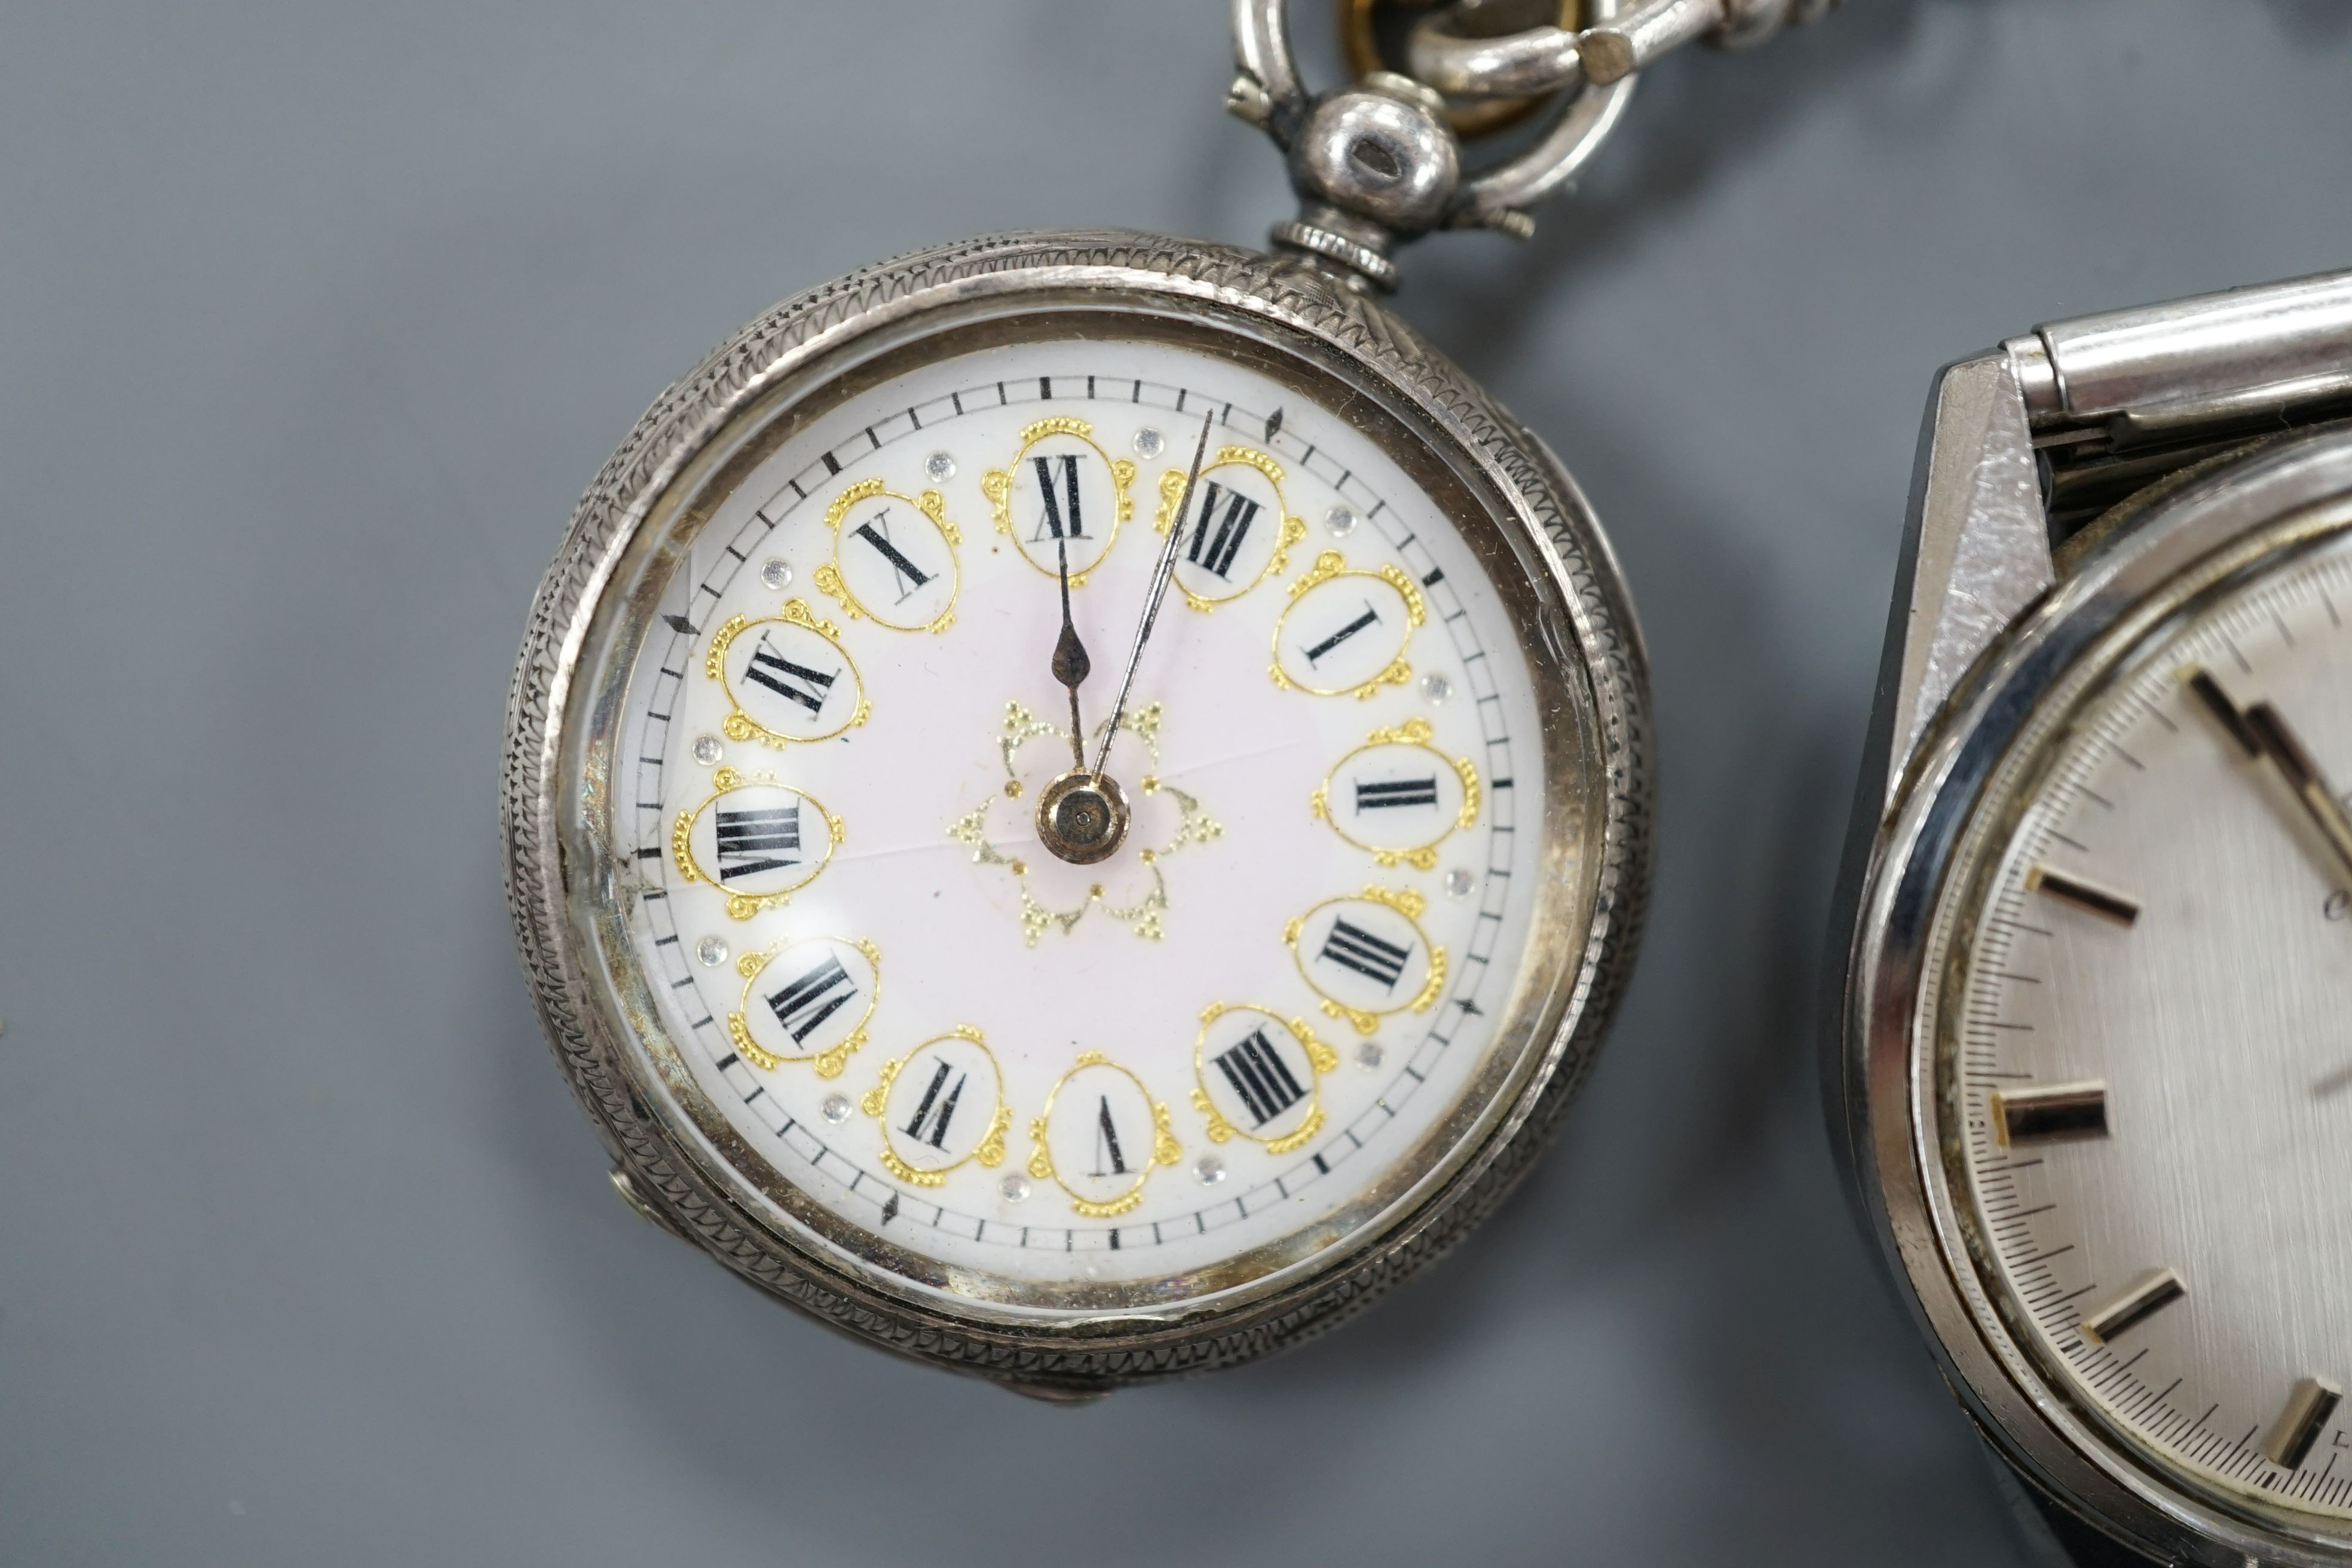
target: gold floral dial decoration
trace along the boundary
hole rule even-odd
[[[844,824],[814,798],[766,774],[746,774],[721,767],[713,777],[714,791],[698,805],[677,815],[671,830],[668,848],[678,874],[687,883],[706,883],[724,893],[729,918],[746,921],[762,910],[783,905],[824,870],[845,835]]]
[[[1328,1015],[1347,1020],[1360,1035],[1373,1035],[1384,1016],[1429,1010],[1443,990],[1448,963],[1444,949],[1433,943],[1421,923],[1428,900],[1417,890],[1368,886],[1360,893],[1326,900],[1287,924],[1283,934],[1300,973]]]
[[[1069,1196],[1073,1212],[1089,1218],[1112,1218],[1139,1207],[1154,1167],[1175,1165],[1182,1156],[1166,1104],[1154,1100],[1140,1077],[1096,1051],[1083,1052],[1047,1094],[1043,1110],[1031,1121],[1030,1135],[1034,1147],[1027,1167],[1032,1177],[1054,1182]]]
[[[1398,726],[1372,730],[1364,744],[1344,755],[1309,798],[1312,816],[1328,823],[1344,842],[1370,853],[1380,866],[1407,865],[1424,871],[1435,867],[1440,844],[1456,829],[1467,829],[1476,821],[1482,801],[1477,766],[1467,757],[1450,757],[1432,743],[1433,728],[1426,719],[1415,717]]]
[[[1423,589],[1396,564],[1385,562],[1370,570],[1350,569],[1339,551],[1325,551],[1289,588],[1290,601],[1275,626],[1270,672],[1276,686],[1318,696],[1349,696],[1367,700],[1385,687],[1402,686],[1412,678],[1407,651],[1412,633],[1427,620]]]
[[[728,738],[780,748],[831,739],[867,721],[871,710],[857,667],[841,645],[839,627],[814,616],[804,600],[793,598],[772,617],[756,619],[738,613],[715,631],[704,664],[706,677],[720,685],[731,708],[720,725]]]
[[[1020,429],[1016,450],[1003,468],[988,469],[980,485],[991,506],[996,531],[1011,540],[1023,559],[1043,574],[1058,577],[1061,548],[1066,546],[1070,584],[1077,589],[1111,551],[1121,526],[1132,516],[1136,462],[1125,457],[1112,458],[1096,439],[1094,424],[1087,419],[1064,416],[1039,419]]]
[[[860,1098],[859,1110],[881,1124],[881,1163],[892,1176],[914,1187],[935,1188],[944,1184],[951,1172],[969,1163],[991,1169],[1003,1162],[1012,1113],[1005,1102],[1002,1069],[979,1028],[961,1026],[884,1063],[876,1084]]]
[[[1154,531],[1165,536],[1172,527],[1182,530],[1170,579],[1189,606],[1202,613],[1244,595],[1264,580],[1286,572],[1290,550],[1306,538],[1306,521],[1289,513],[1282,494],[1283,468],[1271,456],[1256,448],[1230,445],[1219,447],[1201,471],[1192,497],[1185,499],[1186,472],[1173,468],[1161,473]]]
[[[1132,862],[1088,868],[1082,877],[1036,849],[1026,805],[1040,784],[1058,772],[1070,748],[1070,733],[1016,701],[1006,705],[996,747],[1003,773],[1003,787],[947,825],[947,837],[970,848],[974,864],[1003,868],[1015,884],[1024,943],[1034,948],[1048,930],[1068,935],[1095,910],[1146,942],[1160,939],[1170,904],[1165,864],[1171,856],[1220,837],[1224,830],[1196,796],[1161,778],[1159,773],[1163,707],[1155,701],[1127,716],[1114,755],[1140,752],[1142,764],[1133,772],[1138,793]],[[1088,739],[1098,743],[1103,729],[1098,724]]]
[[[829,505],[823,521],[834,539],[832,558],[816,568],[812,580],[854,621],[864,617],[893,630],[944,633],[953,623],[961,572],[956,555],[961,533],[948,518],[944,495],[933,489],[911,496],[887,488],[884,480],[875,477],[849,486]]]

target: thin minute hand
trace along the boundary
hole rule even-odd
[[[1201,472],[1214,416],[1213,413],[1205,416],[1188,477],[1172,514],[1169,535],[1154,568],[1153,578],[1108,726],[1105,731],[1094,771],[1100,774],[1120,724],[1143,650],[1152,630],[1172,569],[1194,485]]]
[[[2333,788],[2297,734],[2273,705],[2266,701],[2241,709],[2209,671],[2199,668],[2189,674],[2187,687],[2250,758],[2266,759],[2283,778],[2332,853],[2337,871],[2352,879],[2352,822]]]
[[[2352,821],[2313,757],[2280,713],[2267,701],[2247,708],[2244,717],[2263,752],[2284,778],[2332,851],[2340,872],[2352,879]]]

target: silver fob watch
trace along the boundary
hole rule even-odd
[[[1631,962],[1647,879],[1652,781],[1643,654],[1622,581],[1584,499],[1544,446],[1378,303],[1396,242],[1442,226],[1527,229],[1526,207],[1570,176],[1618,121],[1641,59],[1693,31],[1688,13],[1751,33],[1787,5],[1652,5],[1683,29],[1620,35],[1608,85],[1577,69],[1579,34],[1549,26],[1547,81],[1462,62],[1451,90],[1550,94],[1518,154],[1466,174],[1449,101],[1407,76],[1381,74],[1316,98],[1299,85],[1279,3],[1241,0],[1233,109],[1284,146],[1305,205],[1268,256],[1141,234],[1077,233],[991,237],[887,261],[794,298],[742,329],[657,401],[590,488],[539,594],[512,689],[502,797],[509,895],[532,993],[560,1062],[614,1157],[613,1184],[638,1211],[785,1301],[879,1345],[1055,1398],[1247,1359],[1331,1326],[1437,1256],[1509,1190],[1549,1135],[1592,1054]]]
[[[1957,1395],[2079,1561],[2249,1565],[2352,1563],[2352,272],[2052,324],[1944,371],[1933,396],[1850,861],[1833,1115],[1864,1212]]]

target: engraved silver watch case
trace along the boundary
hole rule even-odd
[[[1286,153],[1302,209],[1272,233],[1275,256],[1127,233],[1013,235],[951,246],[872,267],[788,301],[743,330],[655,404],[579,505],[569,536],[542,585],[511,691],[503,806],[509,901],[534,997],[561,1064],[614,1158],[614,1183],[638,1212],[822,1321],[881,1346],[1051,1398],[1087,1398],[1125,1382],[1214,1368],[1296,1342],[1341,1321],[1445,1251],[1525,1173],[1591,1059],[1631,963],[1649,877],[1653,787],[1644,657],[1618,567],[1582,496],[1544,445],[1370,297],[1394,285],[1398,244],[1443,228],[1489,227],[1523,238],[1528,206],[1567,184],[1622,118],[1634,70],[1690,37],[1739,47],[1827,9],[1826,0],[1586,0],[1582,34],[1550,25],[1560,13],[1527,6],[1533,30],[1506,37],[1508,6],[1468,0],[1431,22],[1484,40],[1472,58],[1449,58],[1444,97],[1413,77],[1382,69],[1313,95],[1296,68],[1283,0],[1233,0],[1236,74],[1226,107]],[[709,774],[718,794],[681,814],[641,769],[665,766],[621,734],[662,626],[681,640],[682,661],[650,660],[660,679],[682,684],[698,665],[713,682],[736,631],[765,624],[829,646],[837,630],[801,600],[725,619],[721,599],[665,603],[701,531],[762,467],[850,403],[937,367],[1030,353],[1027,374],[1045,397],[1097,376],[1045,374],[1032,351],[1058,344],[1135,345],[1187,356],[1266,391],[1269,407],[1205,392],[1178,415],[1222,405],[1226,426],[1264,448],[1220,447],[1218,463],[1253,465],[1279,486],[1276,426],[1293,463],[1312,472],[1318,448],[1284,407],[1295,397],[1365,462],[1397,477],[1474,584],[1435,587],[1446,574],[1433,561],[1348,572],[1336,550],[1323,551],[1287,586],[1294,605],[1320,584],[1381,577],[1410,626],[1422,625],[1423,593],[1480,595],[1476,606],[1507,641],[1513,676],[1498,696],[1497,663],[1463,677],[1481,715],[1523,711],[1540,781],[1487,776],[1488,836],[1517,835],[1508,863],[1438,876],[1431,846],[1393,846],[1368,865],[1411,867],[1474,923],[1447,981],[1446,950],[1422,933],[1426,978],[1386,1013],[1437,1018],[1417,1024],[1391,1079],[1352,1079],[1355,1115],[1396,1118],[1424,1080],[1413,1061],[1451,1049],[1450,1030],[1475,1041],[1444,1059],[1448,1083],[1400,1127],[1385,1153],[1302,1207],[1289,1184],[1319,1182],[1366,1145],[1336,1121],[1327,1124],[1318,1094],[1341,1058],[1304,1023],[1238,996],[1201,1012],[1192,1100],[1200,1137],[1293,1161],[1286,1176],[1260,1164],[1260,1184],[1212,1206],[1252,1229],[1194,1253],[1156,1253],[1211,1235],[1208,1207],[1174,1215],[1175,1237],[1135,1207],[1152,1166],[1176,1163],[1169,1102],[1103,1052],[1084,1048],[1028,1123],[1027,1170],[1096,1228],[1031,1226],[1030,1187],[1017,1167],[987,1178],[993,1214],[925,1203],[960,1168],[967,1187],[1005,1161],[1015,1125],[997,1068],[994,1111],[968,1152],[926,1169],[894,1152],[892,1139],[928,1130],[934,1151],[966,1080],[881,1130],[880,1173],[837,1162],[830,1196],[799,1186],[729,1120],[763,1090],[733,1085],[741,1105],[717,1109],[710,1075],[806,1061],[821,1085],[843,1073],[864,1024],[826,1051],[809,1056],[751,1040],[747,1001],[668,1019],[628,912],[667,895],[646,878],[669,876],[672,859],[695,899],[724,879],[696,872],[700,816],[730,790],[782,791],[814,802],[772,775]],[[1051,1147],[1058,1087],[1080,1072],[1123,1073],[1154,1124],[1142,1175],[1124,1193],[1081,1194]],[[1238,1126],[1216,1103],[1203,1055],[1212,1020],[1251,1012],[1289,1030],[1312,1101],[1286,1079],[1280,1104],[1312,1109],[1280,1137]],[[924,514],[934,543],[959,536],[941,492],[845,476],[833,447],[788,488],[787,510],[838,489],[824,525],[840,531],[845,508],[884,496]],[[1417,931],[1427,894],[1364,884],[1362,872],[1280,931],[1298,975],[1305,921],[1343,904]],[[1169,580],[1194,480],[1162,471],[1160,515],[1138,520],[1169,536],[1129,662],[1129,681]],[[1024,844],[995,842],[974,810],[947,836],[1013,879],[1042,852],[1073,863],[1075,842],[1043,830]],[[1515,151],[1474,169],[1464,156],[1460,129],[1482,99],[1534,118]],[[1272,664],[1248,672],[1343,704],[1399,690],[1412,675],[1402,652],[1356,687],[1286,678],[1279,621]],[[859,1110],[881,1122],[909,1053],[885,1062],[856,1101],[838,1092],[801,1109],[840,1125]],[[1136,466],[1094,444],[1086,418],[1036,420],[1019,433],[1087,443],[1118,479],[1119,520]],[[1321,1010],[1364,1037],[1351,1054],[1359,1068],[1377,1071],[1384,1058],[1373,1013],[1324,993]],[[835,1149],[769,1096],[763,1126],[777,1141],[802,1136],[816,1152],[795,1149],[821,1176]],[[1111,781],[1117,709],[1089,774],[1083,750],[1039,799]],[[848,619],[894,624],[846,590],[839,554],[808,578]],[[985,1080],[996,1060],[976,1019],[913,1051],[961,1051]],[[1432,721],[1391,706],[1389,724],[1348,755],[1421,742]],[[781,948],[735,954],[715,931],[691,952],[751,977]],[[1298,818],[1370,855],[1328,811],[1324,788],[1298,791]],[[1129,1175],[1107,1099],[1091,1176]],[[817,939],[866,954],[870,1015],[883,1005],[877,946],[850,931]],[[1010,406],[1003,371],[933,405],[964,418],[968,395]],[[1008,539],[1013,462],[988,470],[982,485]],[[1060,733],[1017,700],[996,700],[1010,734]],[[698,984],[685,959],[692,934],[674,928],[653,940],[682,974],[670,986]],[[1060,574],[1065,642],[1080,564],[1031,559],[1047,580]],[[738,708],[720,727],[735,742],[785,745]],[[1370,948],[1339,962],[1385,988],[1399,973]],[[1031,950],[1065,918],[1030,901],[1019,907]],[[1321,458],[1335,500],[1366,483],[1357,468]],[[1478,811],[1478,778],[1467,758],[1456,764],[1466,830]],[[847,465],[887,458],[874,424],[848,449]],[[1068,688],[1074,748],[1084,648],[1055,679]],[[788,890],[727,900],[729,919],[751,920]],[[1286,552],[1308,535],[1286,502],[1272,513]],[[1342,501],[1325,512],[1328,538],[1354,531],[1359,518]],[[1402,523],[1381,522],[1395,552],[1430,549]],[[1119,921],[1155,906],[1085,894]],[[982,1256],[1001,1233],[1022,1250],[1017,1268]],[[1365,614],[1304,654],[1309,662],[1376,616]],[[954,1228],[953,1249],[902,1239],[926,1223],[934,1237]],[[911,404],[875,423],[930,429]],[[781,593],[791,563],[770,560],[755,575]],[[1227,1174],[1213,1153],[1191,1174],[1204,1189]],[[943,449],[924,470],[944,486],[958,472]],[[1226,603],[1184,587],[1181,616]],[[716,766],[723,743],[704,736],[690,761]],[[1432,673],[1417,684],[1430,703],[1444,700],[1447,680]],[[1133,431],[1133,450],[1157,459],[1163,437]],[[1025,1003],[1051,993],[1049,975],[1017,983]],[[811,741],[864,724],[864,677],[853,716]],[[1510,742],[1479,716],[1486,755]],[[1034,1037],[1076,1035],[1078,1026],[1055,1017]],[[1476,616],[1445,646],[1476,647]],[[1480,1002],[1470,974],[1493,973],[1496,989]],[[1156,744],[1140,792],[1161,785]],[[1026,799],[1022,778],[1003,778],[998,795]],[[786,1028],[784,991],[761,999]],[[944,690],[953,661],[922,667]],[[1535,77],[1512,63],[1531,52],[1546,63]],[[844,830],[829,808],[825,858]],[[950,627],[952,598],[927,627]]]
[[[2352,1530],[2260,1486],[2221,1487],[2138,1441],[2073,1387],[2000,1283],[1962,1173],[1963,1113],[1952,1086],[1954,1046],[1923,1017],[1951,1017],[1965,936],[1991,865],[2072,718],[2121,680],[2137,655],[2254,575],[2316,552],[2344,550],[2352,523],[2352,432],[2339,424],[2352,384],[2352,275],[2333,275],[2053,324],[1942,371],[1930,402],[1832,947],[1837,1029],[1826,1058],[1832,1130],[1868,1229],[1955,1393],[1979,1427],[2086,1561],[2322,1564],[2352,1562]]]
[[[1235,6],[1238,79],[1231,106],[1288,149],[1307,213],[1274,235],[1291,260],[1146,237],[1080,234],[988,239],[885,263],[789,302],[740,333],[656,405],[589,493],[541,592],[513,692],[505,805],[510,900],[540,1009],[568,1074],[614,1154],[616,1187],[643,1212],[782,1299],[877,1343],[1053,1397],[1083,1397],[1123,1381],[1209,1368],[1284,1346],[1339,1321],[1442,1252],[1510,1189],[1557,1121],[1595,1047],[1630,963],[1647,879],[1651,780],[1643,655],[1620,577],[1584,501],[1542,445],[1365,294],[1394,282],[1390,246],[1436,226],[1496,221],[1524,234],[1523,204],[1562,180],[1615,121],[1631,85],[1561,94],[1551,129],[1498,171],[1465,181],[1443,100],[1402,77],[1380,77],[1310,100],[1293,68],[1280,5]],[[1536,683],[1543,787],[1524,824],[1544,845],[1531,919],[1476,1078],[1380,1181],[1337,1211],[1207,1271],[1124,1282],[1047,1286],[970,1268],[944,1268],[796,1195],[701,1100],[619,928],[631,870],[613,831],[615,727],[628,658],[656,615],[648,563],[688,549],[707,495],[851,388],[941,356],[1056,339],[1168,343],[1239,364],[1348,419],[1455,522],[1503,596]],[[1040,1119],[1031,1171],[1052,1173]]]
[[[1312,270],[1235,251],[1120,234],[982,240],[874,267],[786,303],[739,333],[657,403],[589,491],[540,594],[512,692],[504,794],[508,886],[533,994],[562,1065],[615,1159],[615,1183],[644,1213],[778,1297],[883,1346],[1046,1392],[1083,1393],[1150,1375],[1203,1369],[1277,1348],[1335,1323],[1437,1256],[1509,1190],[1546,1140],[1597,1044],[1631,960],[1646,879],[1651,781],[1642,654],[1619,578],[1584,501],[1536,441],[1380,308]],[[614,926],[618,890],[631,873],[614,856],[610,810],[618,681],[597,685],[584,672],[628,668],[609,651],[645,636],[652,602],[623,590],[696,527],[698,499],[746,452],[846,382],[887,373],[892,358],[1074,326],[1194,343],[1302,385],[1345,388],[1433,487],[1495,520],[1482,542],[1549,654],[1546,745],[1559,753],[1541,827],[1575,844],[1574,872],[1546,891],[1541,943],[1554,960],[1517,992],[1499,1072],[1477,1128],[1443,1128],[1456,1152],[1410,1189],[1386,1192],[1336,1247],[1253,1260],[1235,1289],[1156,1310],[1146,1289],[1059,1303],[1019,1300],[987,1284],[929,1279],[877,1237],[851,1234],[746,1178],[741,1152],[725,1148],[681,1074],[664,1070],[665,1032]],[[1605,774],[1575,764],[1575,754],[1607,758]]]

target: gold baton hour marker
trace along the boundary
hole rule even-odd
[[[2167,1267],[2144,1273],[2116,1300],[2086,1315],[2080,1326],[2083,1336],[2095,1345],[2105,1345],[2183,1297],[2186,1288],[2174,1270]]]
[[[2142,905],[2129,896],[2085,879],[2045,866],[2036,866],[2026,875],[2027,890],[2036,891],[2127,927],[2136,921]]]
[[[2263,1453],[2274,1464],[2290,1470],[2299,1468],[2338,1406],[2343,1391],[2329,1380],[2308,1376],[2297,1380],[2285,1404],[2262,1443]]]
[[[1997,1141],[2003,1147],[2022,1143],[2105,1138],[2108,1134],[2104,1081],[2086,1080],[1997,1090],[1990,1097],[1989,1109]]]

